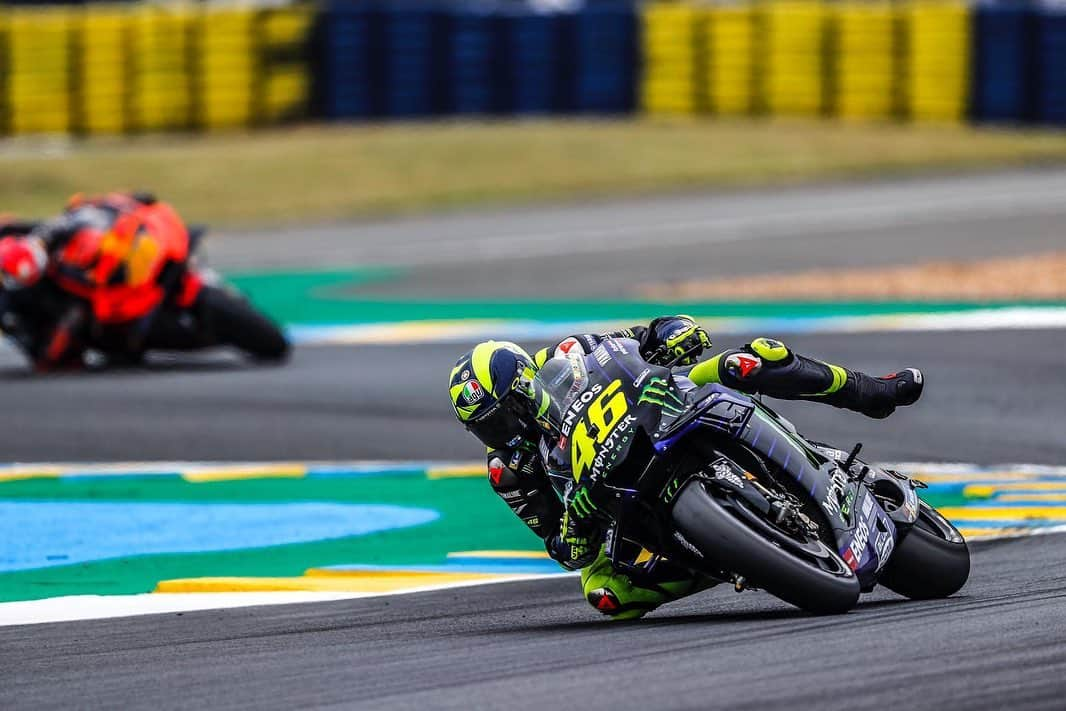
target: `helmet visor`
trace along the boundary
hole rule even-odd
[[[531,438],[534,433],[535,415],[532,402],[526,397],[513,392],[508,394],[486,412],[467,423],[466,428],[487,446],[493,448],[502,448],[516,445],[520,440]]]

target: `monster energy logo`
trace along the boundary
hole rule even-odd
[[[677,493],[681,486],[682,482],[682,478],[676,477],[669,481],[662,494],[662,501],[665,503],[669,503]]]
[[[670,414],[677,414],[684,411],[684,403],[668,385],[666,379],[656,377],[650,379],[645,386],[638,401],[638,405],[646,403],[657,405]]]

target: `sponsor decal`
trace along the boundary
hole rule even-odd
[[[873,509],[874,503],[873,496],[867,494],[863,501],[862,506],[862,515],[865,517],[869,517]]]
[[[571,350],[580,345],[578,340],[573,337],[569,337],[560,343],[556,348],[554,353],[555,357],[562,357],[568,354]]]
[[[684,549],[701,559],[704,557],[700,550],[698,549],[692,544],[679,532],[675,531],[672,536]]]
[[[917,495],[913,489],[909,489],[905,494],[905,498],[903,506],[904,511],[908,519],[913,519],[917,517],[919,507]]]
[[[680,477],[676,477],[669,481],[662,494],[662,499],[664,503],[669,503],[676,495],[680,488],[684,480]]]
[[[854,490],[848,490],[845,496],[845,498],[840,508],[841,514],[845,516],[850,516],[855,494]]]
[[[489,468],[489,477],[493,485],[499,485],[504,469],[503,463],[498,459],[494,459]]]
[[[468,369],[464,369],[461,374],[460,378],[464,381],[469,379],[470,377],[470,372]]]
[[[735,377],[743,379],[758,373],[761,370],[762,362],[760,358],[747,354],[742,353],[730,355],[726,361],[726,370]]]
[[[651,372],[651,368],[646,368],[641,372],[633,382],[633,387],[640,387],[640,386]]]
[[[473,404],[480,401],[486,393],[480,383],[476,380],[470,380],[465,383],[461,394],[468,404]]]
[[[612,352],[617,353],[623,355],[628,355],[628,351],[623,344],[613,339],[610,339],[605,342],[605,344]]]
[[[605,366],[611,361],[611,357],[607,349],[602,344],[594,350],[592,354],[596,361],[601,366]]]
[[[603,470],[605,464],[613,463],[617,457],[618,452],[613,450],[623,447],[629,441],[631,434],[630,430],[637,420],[633,414],[627,414],[614,428],[610,435],[603,440],[591,466],[591,472],[594,478]]]
[[[843,556],[853,570],[857,569],[863,560],[870,533],[870,527],[866,520],[861,520],[856,527],[854,536],[850,545]],[[850,560],[848,556],[849,552],[851,555]]]
[[[722,480],[727,482],[739,489],[743,489],[745,485],[743,480],[736,472],[731,463],[724,459],[718,459],[712,465],[712,470],[716,479]]]
[[[878,557],[878,565],[877,569],[880,570],[886,564],[891,553],[894,547],[894,543],[892,535],[888,531],[883,531],[878,533],[875,543],[875,550]]]
[[[510,465],[512,469],[517,469],[521,461],[522,456],[522,452],[520,450],[512,453],[510,461]]]
[[[499,492],[500,497],[507,501],[521,497],[523,491],[519,490],[507,492]]]
[[[838,467],[832,472],[825,496],[822,501],[822,505],[825,510],[832,514],[841,514],[841,509],[840,502],[846,490],[847,478],[843,471]]]
[[[637,405],[647,403],[659,406],[667,415],[678,415],[684,411],[684,402],[673,390],[665,379],[656,377],[650,379],[642,391]]]
[[[564,436],[569,436],[577,419],[588,403],[596,397],[602,390],[602,385],[597,383],[593,385],[579,396],[570,406],[564,416],[561,430]]]

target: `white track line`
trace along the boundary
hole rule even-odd
[[[4,626],[125,617],[152,614],[179,613],[194,611],[270,605],[322,602],[350,599],[394,596],[476,586],[574,576],[578,573],[561,572],[549,574],[528,574],[510,575],[491,580],[482,579],[408,588],[385,592],[242,592],[196,593],[153,593],[126,595],[89,595],[67,596],[28,601],[0,603],[0,626]]]

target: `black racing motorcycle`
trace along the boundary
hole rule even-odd
[[[925,485],[900,473],[859,460],[859,444],[849,453],[802,437],[792,424],[755,398],[716,384],[696,387],[667,368],[647,363],[639,354],[639,343],[628,339],[608,339],[587,356],[573,355],[548,361],[534,380],[552,399],[548,416],[559,434],[553,449],[544,452],[552,482],[564,497],[572,494],[576,483],[589,484],[588,493],[611,528],[606,547],[617,570],[640,577],[665,558],[734,585],[737,590],[762,589],[802,609],[819,614],[842,614],[856,605],[860,594],[880,584],[913,600],[951,596],[966,583],[970,567],[968,547],[956,528],[915,493]],[[636,545],[652,554],[645,562],[636,565],[620,552]]]

